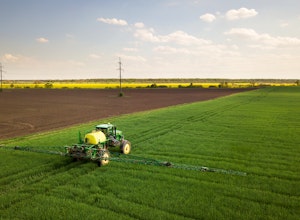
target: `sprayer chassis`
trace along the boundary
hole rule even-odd
[[[74,160],[90,160],[95,161],[97,162],[99,166],[106,165],[109,161],[109,157],[110,155],[108,150],[104,148],[102,148],[96,145],[91,145],[77,144],[75,145],[66,147],[67,154],[66,155],[70,157],[74,158]]]

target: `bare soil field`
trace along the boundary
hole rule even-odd
[[[190,88],[188,89],[123,89],[124,97],[118,97],[119,91],[115,89],[105,90],[80,89],[76,90],[18,89],[4,90],[0,94],[0,139],[4,139],[14,137],[21,136],[33,133],[61,128],[73,125],[101,119],[113,116],[154,109],[181,104],[207,100],[249,90],[250,89],[212,89]]]

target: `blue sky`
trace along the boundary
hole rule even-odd
[[[124,69],[123,78],[228,78],[251,79],[255,78],[300,79],[300,0],[294,0],[153,0],[16,0],[0,0],[0,61],[4,69],[3,79],[76,79],[99,78],[117,78],[119,74],[117,70],[120,56]]]

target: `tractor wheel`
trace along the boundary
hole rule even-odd
[[[129,141],[125,140],[122,142],[121,151],[121,153],[125,154],[129,154],[131,150],[131,143]]]
[[[108,164],[109,162],[109,158],[110,156],[108,151],[102,150],[104,151],[101,151],[100,155],[101,153],[101,155],[98,161],[98,166],[100,167]]]

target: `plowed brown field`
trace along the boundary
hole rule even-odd
[[[124,96],[118,98],[119,90],[81,90],[83,89],[74,90],[19,89],[4,90],[0,94],[0,139],[4,139],[44,131],[60,128],[76,124],[102,119],[107,117],[154,109],[181,104],[207,100],[248,90],[246,89],[212,89],[190,88],[188,89],[123,89]]]

